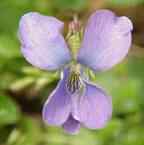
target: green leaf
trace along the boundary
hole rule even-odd
[[[18,107],[14,101],[7,96],[0,96],[0,125],[4,125],[11,124],[15,123],[20,117],[20,113]]]

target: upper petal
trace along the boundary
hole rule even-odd
[[[98,10],[89,18],[88,23],[85,30],[84,36],[80,50],[78,56],[78,61],[82,64],[83,64],[89,67],[95,71],[104,71],[111,68],[112,67],[121,61],[127,54],[131,44],[131,32],[133,28],[132,23],[126,16],[118,17],[112,12],[108,10]]]
[[[111,97],[110,97],[107,95],[105,93],[102,89],[92,84],[88,83],[86,83],[86,90],[85,95],[80,98],[78,106],[79,116],[79,121],[85,126],[91,129],[102,128],[106,125],[107,121],[111,118],[112,112],[112,104]]]
[[[64,73],[64,77],[63,75],[62,78],[58,84],[58,86],[56,88],[49,97],[45,104],[44,105],[42,112],[43,119],[47,124],[52,125],[58,125],[58,126],[63,124],[68,118],[71,110],[71,101],[70,97],[67,93],[65,87],[65,82],[68,74],[66,70]]]
[[[70,61],[70,53],[67,47],[67,45],[61,33],[61,31],[63,28],[63,23],[59,20],[54,17],[40,15],[40,14],[35,12],[31,12],[26,14],[21,18],[19,26],[19,33],[21,44],[22,52],[24,56],[27,60],[29,62],[33,65],[42,69],[50,70],[54,70],[57,69],[66,63]]]

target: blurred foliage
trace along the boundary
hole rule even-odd
[[[108,3],[115,5],[129,6],[132,6],[140,4],[144,4],[144,0],[109,0]]]
[[[20,117],[20,114],[19,109],[15,102],[11,100],[8,96],[0,96],[0,126],[6,125],[8,124],[12,124],[16,122]]]
[[[74,1],[66,0],[10,0],[1,0],[0,3],[0,72],[0,130],[0,145],[77,145],[123,145],[144,145],[144,123],[143,125],[144,117],[144,95],[143,91],[144,85],[144,46],[142,45],[131,50],[129,57],[125,61],[118,65],[110,71],[98,74],[94,74],[89,71],[88,73],[91,80],[104,87],[113,98],[113,118],[104,129],[93,131],[82,128],[80,133],[76,136],[71,136],[63,132],[61,128],[47,127],[45,126],[41,119],[41,111],[42,105],[50,93],[56,86],[59,76],[59,72],[50,72],[42,71],[33,67],[25,61],[20,52],[20,46],[17,33],[18,25],[20,17],[25,13],[31,11],[37,11],[47,15],[61,16],[61,18],[66,21],[68,16],[70,20],[71,14],[69,15],[66,13],[79,12],[84,18],[91,11],[92,11],[94,6],[98,4],[99,0],[72,0]],[[113,4],[116,10],[119,6],[124,7],[125,11],[132,12],[129,14],[136,18],[135,12],[139,7],[143,7],[143,0],[110,0],[105,2],[105,6],[101,5],[102,8],[107,7],[113,8]],[[134,32],[134,36],[142,36],[140,40],[144,40],[144,29],[140,32]],[[139,26],[137,21],[134,21],[135,26]]]
[[[53,3],[54,6],[59,9],[59,8],[65,10],[72,10],[75,11],[73,10],[80,11],[78,10],[82,9],[86,7],[86,0],[75,0],[71,1],[67,0],[54,0]]]

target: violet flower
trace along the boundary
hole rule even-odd
[[[38,68],[51,71],[56,70],[61,70],[61,79],[58,84],[56,88],[49,97],[44,106],[42,113],[43,119],[47,124],[57,126],[61,126],[69,133],[74,134],[78,133],[81,126],[83,126],[92,129],[96,129],[103,128],[111,117],[112,113],[112,101],[110,96],[106,94],[104,90],[96,85],[91,83],[86,77],[84,73],[85,66],[91,69],[95,72],[101,72],[107,70],[111,68],[115,65],[121,62],[122,60],[127,54],[131,44],[131,32],[133,28],[131,21],[125,16],[118,17],[112,12],[108,10],[98,10],[91,15],[85,28],[84,35],[81,44],[76,46],[79,48],[77,55],[73,55],[68,49],[68,45],[72,51],[72,53],[75,47],[70,43],[72,39],[79,40],[80,33],[79,26],[74,21],[70,26],[71,30],[70,35],[67,40],[67,44],[61,32],[64,26],[63,22],[62,22],[54,17],[41,15],[35,12],[31,12],[26,14],[21,18],[19,28],[19,33],[21,44],[21,49],[23,54],[27,61]]]

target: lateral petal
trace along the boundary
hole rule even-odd
[[[42,112],[43,119],[48,125],[52,125],[59,126],[63,124],[68,118],[71,110],[71,99],[69,95],[67,93],[65,87],[65,83],[68,73],[67,71],[64,71],[63,75],[56,88],[51,94],[48,99],[44,105]]]

